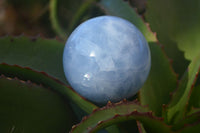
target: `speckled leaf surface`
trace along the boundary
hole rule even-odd
[[[74,117],[72,112],[70,108],[60,96],[50,90],[32,83],[31,82],[27,82],[17,79],[8,78],[4,76],[0,76],[0,122],[1,120],[0,129],[0,133],[20,133],[24,132],[31,133],[42,133],[46,132],[51,133],[64,133],[70,130],[72,123],[74,123]]]
[[[121,0],[102,0],[100,3],[102,8],[103,8],[108,15],[115,15],[124,18],[128,20],[137,26],[144,35],[148,42],[150,47],[151,52],[152,64],[150,74],[145,84],[140,91],[140,99],[142,104],[148,104],[150,109],[154,111],[157,115],[161,115],[162,107],[162,105],[168,103],[170,99],[170,94],[176,87],[176,83],[177,81],[176,76],[171,67],[168,59],[165,55],[161,49],[156,43],[156,39],[153,33],[149,30],[147,26],[143,21],[138,15],[133,8],[132,9],[128,3]],[[162,72],[162,76],[160,75]]]
[[[151,112],[146,112],[149,110],[135,102],[121,102],[116,104],[111,104],[111,103],[104,107],[96,110],[91,114],[83,119],[80,124],[77,125],[72,128],[71,132],[75,133],[86,132],[95,132],[99,130],[115,123],[125,122],[126,121],[133,120],[133,119],[141,121],[145,127],[146,131],[149,132],[159,133],[161,132],[166,133],[170,131],[170,127],[164,124],[161,118],[160,118],[153,116]]]
[[[16,37],[12,37],[8,36],[9,37],[4,37],[0,38],[0,63],[6,63],[12,65],[16,64],[23,67],[29,67],[35,70],[40,71],[46,72],[48,74],[56,78],[65,83],[66,83],[66,78],[65,80],[62,64],[62,59],[64,44],[54,39],[44,39],[40,37],[30,38],[23,36]]]

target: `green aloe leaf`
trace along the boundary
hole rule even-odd
[[[56,78],[65,83],[67,83],[64,75],[62,63],[62,58],[63,54],[64,44],[54,39],[44,39],[40,37],[30,38],[24,36],[14,37],[6,36],[8,37],[4,37],[0,38],[0,63],[6,63],[12,65],[16,64],[23,67],[29,67],[37,71],[41,71],[45,72],[51,76],[55,77]]]
[[[199,71],[199,64],[197,60],[199,52],[200,45],[199,44],[200,40],[198,34],[199,36],[200,16],[199,10],[200,8],[198,5],[199,1],[195,0],[191,2],[185,0],[183,1],[177,1],[171,0],[165,1],[153,0],[149,0],[148,3],[147,13],[146,16],[148,20],[153,31],[157,32],[158,39],[165,44],[165,47],[170,47],[167,41],[168,40],[175,42],[174,45],[177,45],[180,50],[184,51],[186,59],[193,60],[189,66],[189,71],[187,76],[185,82],[182,82],[180,86],[181,86],[176,93],[172,101],[169,106],[168,121],[176,121],[180,119],[186,113],[185,110],[187,103],[189,99],[192,87],[196,79],[196,75]],[[180,68],[182,69],[185,63],[184,62],[177,63],[175,64],[180,64]],[[182,96],[179,94],[184,94]],[[177,99],[177,95],[179,95],[178,98]],[[170,52],[169,50],[169,54],[171,54]],[[187,84],[185,88],[185,84]]]
[[[98,107],[87,101],[83,98],[73,91],[71,87],[67,86],[59,81],[43,72],[38,72],[29,68],[23,68],[19,66],[15,65],[10,65],[3,63],[5,64],[0,64],[0,74],[4,74],[5,76],[12,77],[12,78],[17,77],[20,79],[27,81],[31,81],[38,84],[42,84],[44,86],[48,88],[50,87],[53,90],[59,93],[66,98],[71,102],[74,104],[79,105],[77,106],[86,112],[90,114],[93,110],[94,109]]]
[[[169,57],[171,60],[172,58],[173,66],[173,67],[177,73],[181,76],[187,67],[189,62],[184,58],[184,53],[179,50],[177,45],[178,45],[177,39],[176,41],[174,38],[175,37],[174,35],[175,31],[176,33],[178,32],[177,27],[178,26],[182,24],[182,22],[185,22],[185,20],[181,20],[181,22],[177,21],[179,13],[175,11],[179,8],[185,9],[184,13],[179,14],[182,15],[188,14],[188,9],[187,11],[184,7],[180,7],[184,4],[180,0],[175,2],[176,1],[170,0],[165,1],[153,0],[148,0],[147,2],[147,6],[145,16],[150,25],[151,28],[153,32],[156,32],[157,37],[159,41],[163,46],[164,44],[164,49]],[[186,16],[186,20],[190,20],[187,18]],[[184,33],[186,33],[186,31],[181,32]]]
[[[144,127],[141,122],[137,121],[137,122],[139,133],[146,133],[146,129],[145,131]]]
[[[189,112],[188,110],[187,116],[190,115],[200,112],[200,108],[192,108]]]
[[[88,132],[95,132],[97,131],[113,124],[127,121],[135,119],[138,120],[143,123],[144,126],[147,132],[151,132],[158,133],[162,132],[163,133],[167,133],[170,131],[170,127],[164,124],[161,118],[160,118],[153,116],[151,112],[146,112],[149,110],[148,109],[142,106],[137,103],[133,102],[119,102],[121,103],[113,104],[111,103],[104,107],[96,110],[91,114],[83,119],[80,123],[72,128],[71,132],[76,133],[78,133],[83,132],[81,133]]]
[[[191,114],[189,114],[184,118],[176,124],[175,123],[172,127],[172,130],[176,131],[181,130],[186,126],[189,125],[194,125],[198,123],[199,123],[200,119],[200,110],[198,109],[194,109],[189,113]]]
[[[194,87],[191,93],[191,95],[189,101],[189,105],[188,106],[189,110],[193,109],[194,108],[199,108],[200,106],[200,96],[199,98],[200,90],[200,85],[199,85],[195,87]]]
[[[67,27],[69,27],[68,30],[70,33],[76,28],[83,18],[83,17],[87,17],[85,16],[87,12],[92,6],[96,1],[100,1],[98,0],[86,0],[79,8],[75,13],[71,21],[70,22],[69,26]]]
[[[54,30],[62,39],[66,39],[67,35],[67,34],[60,25],[58,21],[57,9],[58,5],[58,1],[56,0],[50,0],[50,5],[49,3],[50,7],[50,18],[52,26],[52,27]]]
[[[191,60],[188,70],[188,74],[184,75],[186,76],[179,86],[180,86],[178,90],[174,95],[172,100],[168,107],[167,118],[170,123],[176,122],[180,120],[186,113],[186,107],[188,103],[192,89],[196,79],[196,77],[199,71],[199,57],[200,41],[199,37],[200,17],[199,9],[200,9],[199,5],[199,1],[197,0],[192,1],[192,2],[184,0],[176,0],[178,1],[171,0],[165,1],[153,0],[149,0],[147,6],[147,10],[146,17],[153,31],[155,31],[160,42],[165,44],[166,49],[170,49],[170,47],[177,47],[172,45],[177,45],[178,48],[184,52],[186,59]],[[177,54],[175,58],[180,62],[175,64],[180,64],[179,68],[183,69],[182,72],[187,64],[182,58],[183,57],[178,58]],[[173,52],[178,54],[178,49],[174,52],[167,50],[169,54],[173,55]]]
[[[20,133],[24,132],[29,133],[46,133],[44,132],[53,133],[64,133],[70,130],[71,127],[74,122],[74,116],[69,105],[67,105],[64,99],[54,92],[41,86],[28,82],[17,79],[8,78],[4,76],[0,76],[0,122],[1,120],[0,129],[0,133]]]
[[[100,4],[101,6],[105,11],[108,15],[113,15],[118,16],[124,18],[128,20],[137,26],[144,35],[148,42],[151,50],[152,61],[152,65],[149,77],[140,92],[140,99],[142,104],[148,104],[150,109],[154,111],[156,115],[161,116],[162,109],[162,105],[168,103],[170,99],[170,94],[176,87],[177,81],[176,76],[171,67],[167,57],[166,56],[161,49],[156,43],[156,39],[154,35],[148,28],[148,27],[141,18],[130,5],[122,0],[101,0]],[[162,76],[161,78],[161,74],[162,72]]]
[[[200,11],[199,0],[188,1],[186,0],[175,0],[177,1],[171,0],[164,1],[156,0],[148,0],[147,7],[147,12],[146,16],[148,20],[153,31],[157,32],[158,37],[164,38],[163,37],[163,36],[167,39],[172,41],[175,42],[180,50],[184,51],[185,55],[187,59],[191,60],[196,57],[199,53],[199,47],[200,41],[199,36],[200,30],[199,32],[200,22]]]
[[[151,70],[148,78],[146,82],[140,91],[139,95],[142,104],[148,104],[150,109],[152,109],[158,117],[162,115],[162,108],[164,104],[168,104],[168,103],[171,99],[171,95],[170,95],[175,89],[177,85],[177,80],[176,76],[171,67],[167,58],[163,53],[163,52],[160,47],[160,46],[155,43],[148,43],[150,44],[152,63]]]
[[[185,77],[189,80],[181,83],[180,86],[185,88],[186,89],[181,88],[181,90],[177,90],[177,91],[174,95],[171,102],[168,106],[167,111],[167,116],[168,122],[173,123],[175,123],[182,119],[185,115],[187,110],[188,103],[191,96],[191,93],[196,81],[197,77],[199,73],[200,67],[200,54],[192,60],[188,68],[188,74],[185,75],[189,77]],[[177,93],[179,95],[178,98],[176,97]],[[180,92],[182,92],[182,95],[180,95]],[[198,104],[198,101],[194,101],[197,102]]]
[[[62,56],[64,44],[55,40],[50,40],[39,38],[32,40],[27,37],[22,36],[17,38],[8,37],[2,38],[0,40],[0,69],[1,74],[3,74],[14,77],[18,77],[24,80],[30,80],[36,83],[46,85],[44,86],[50,87],[60,93],[67,98],[73,103],[78,105],[81,109],[88,113],[91,113],[93,109],[97,107],[83,98],[77,94],[71,89],[61,82],[66,83],[62,66]],[[59,81],[55,80],[59,78]],[[16,64],[17,66],[12,66]],[[25,69],[24,67],[29,67]],[[1,64],[2,63],[7,63],[5,64]]]
[[[189,132],[194,133],[198,133],[200,129],[200,123],[198,122],[194,124],[189,125],[191,124],[185,126],[183,129],[178,132],[179,133],[191,133]]]
[[[87,1],[79,0],[75,0],[77,1],[71,0],[67,0],[69,1],[63,0],[50,0],[50,19],[52,27],[57,34],[63,39],[65,40],[68,35],[72,32],[74,28],[86,18],[87,19],[93,16],[94,12],[90,13],[89,10],[95,6],[93,3],[99,0],[85,0]]]

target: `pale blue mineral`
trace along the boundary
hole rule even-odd
[[[74,90],[82,96],[91,101],[98,104],[104,104],[108,101],[115,102],[119,101],[125,98],[129,98],[137,93],[144,83],[149,73],[151,64],[151,60],[150,51],[147,42],[142,34],[133,24],[128,21],[118,17],[110,16],[101,16],[89,20],[83,23],[75,29],[68,39],[64,50],[63,59],[64,72],[68,81]]]

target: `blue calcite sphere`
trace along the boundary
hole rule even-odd
[[[150,51],[147,43],[144,37],[140,31],[131,23],[121,18],[112,16],[101,16],[89,20],[83,23],[75,29],[68,39],[64,48],[63,61],[64,70],[66,77],[72,88],[82,96],[91,101],[98,104],[104,104],[109,101],[114,102],[130,97],[137,93],[147,78],[148,74],[150,70],[151,62]]]

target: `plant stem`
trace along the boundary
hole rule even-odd
[[[57,35],[58,34],[62,39],[66,40],[66,31],[65,33],[59,24],[57,16],[57,0],[50,0],[49,9],[50,7],[50,20],[53,28]]]
[[[67,31],[72,32],[75,27],[76,27],[80,20],[91,5],[92,4],[94,3],[92,2],[98,1],[100,0],[88,0],[84,2],[74,16],[71,21],[69,25],[69,30]]]

